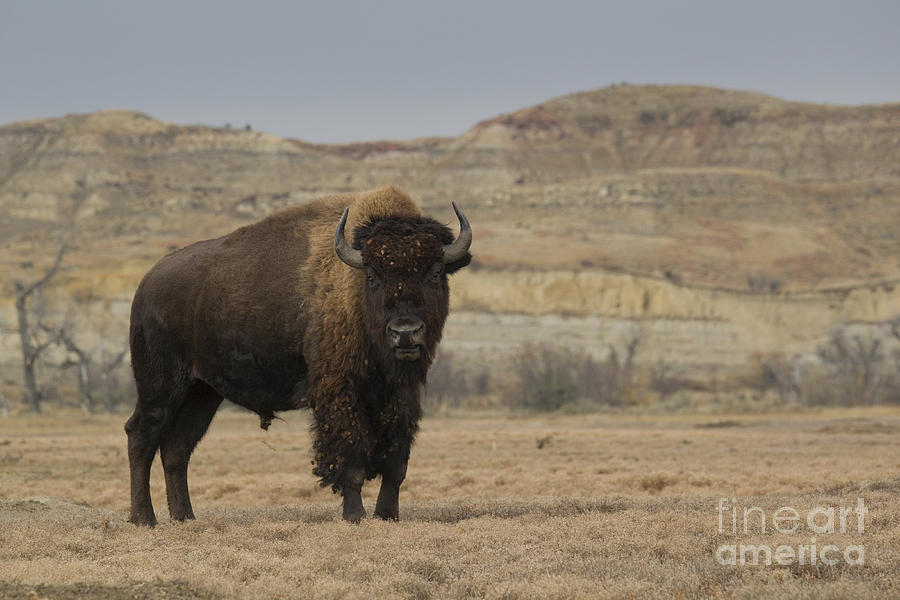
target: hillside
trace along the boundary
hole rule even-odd
[[[834,324],[849,321],[879,321],[900,314],[896,284],[900,278],[900,105],[843,107],[788,102],[758,94],[699,87],[622,85],[558,98],[480,122],[459,137],[318,146],[259,132],[165,123],[136,112],[113,111],[0,126],[0,277],[24,276],[51,261],[61,223],[74,223],[78,249],[66,257],[66,269],[54,296],[58,312],[77,298],[86,335],[98,341],[123,329],[132,292],[142,273],[165,252],[197,239],[219,235],[280,208],[325,194],[395,183],[405,188],[438,218],[451,223],[450,199],[462,205],[475,228],[476,268],[457,278],[453,301],[459,318],[448,326],[448,344],[463,348],[473,323],[491,314],[502,330],[516,330],[514,315],[566,315],[572,319],[605,319],[643,323],[653,332],[655,350],[700,367],[719,361],[738,364],[754,353],[784,347],[807,351]],[[0,311],[0,363],[15,365],[14,313],[8,300]],[[601,327],[582,343],[603,350],[609,329]],[[669,323],[697,323],[672,337]],[[709,334],[725,341],[709,345]]]

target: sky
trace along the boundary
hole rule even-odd
[[[461,134],[477,122],[561,95],[619,83],[696,84],[760,92],[791,100],[844,104],[900,102],[900,1],[681,0],[497,2],[492,0],[266,1],[0,0],[0,123],[109,109],[132,109],[174,123],[245,127],[309,141],[332,143]]]

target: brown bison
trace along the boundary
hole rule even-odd
[[[314,473],[343,496],[343,519],[357,521],[366,515],[359,493],[365,480],[381,474],[382,480],[374,515],[386,519],[399,519],[398,496],[421,413],[420,394],[448,313],[448,275],[469,264],[472,233],[464,214],[453,204],[461,226],[457,239],[446,226],[422,215],[420,208],[402,191],[391,187],[372,192],[328,197],[285,210],[219,238],[196,243],[164,257],[144,277],[135,295],[131,311],[130,347],[139,400],[126,426],[131,482],[131,523],[153,526],[156,521],[149,491],[150,467],[158,448],[163,463],[169,512],[175,521],[193,517],[187,482],[189,456],[206,431],[223,398],[256,412],[267,429],[275,412],[310,407],[314,416]],[[345,225],[353,231],[352,244],[345,239]]]

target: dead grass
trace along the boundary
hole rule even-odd
[[[602,416],[425,420],[401,496],[401,523],[367,520],[357,527],[339,521],[339,498],[317,487],[310,471],[306,417],[293,414],[264,434],[250,415],[224,410],[194,456],[191,475],[196,521],[180,524],[166,519],[161,468],[153,467],[153,495],[161,525],[152,531],[127,524],[127,464],[122,417],[22,416],[0,421],[0,598],[186,598],[521,598],[892,597],[900,583],[900,449],[896,442],[900,411],[854,411],[766,416],[765,422],[741,416],[728,426],[697,428],[696,416],[630,418]],[[715,551],[723,543],[809,544],[809,535],[719,534],[717,499],[736,498],[739,506],[759,506],[770,512],[783,505],[807,512],[816,506],[851,506],[862,496],[870,511],[864,534],[833,536],[834,545],[866,544],[866,565],[729,567],[716,564]],[[378,482],[366,486],[365,503],[371,512]],[[538,448],[534,440],[550,436],[554,442]]]
[[[699,423],[694,427],[701,428],[724,428],[739,427],[743,426],[743,423],[739,421],[731,419],[727,419],[710,422]]]
[[[900,433],[900,429],[895,425],[882,422],[865,419],[850,419],[825,425],[819,429],[819,433],[828,434],[858,434],[879,433],[896,435]]]

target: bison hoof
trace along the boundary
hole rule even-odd
[[[345,510],[342,516],[343,520],[353,524],[357,524],[366,517],[366,511],[363,509],[359,509],[357,510]]]
[[[396,512],[391,513],[387,512],[382,513],[382,512],[377,511],[374,513],[374,517],[384,520],[391,521],[399,521],[399,514]]]
[[[154,515],[149,517],[145,516],[140,516],[132,515],[128,521],[133,524],[137,526],[144,526],[148,527],[153,528],[157,525],[157,520]]]

